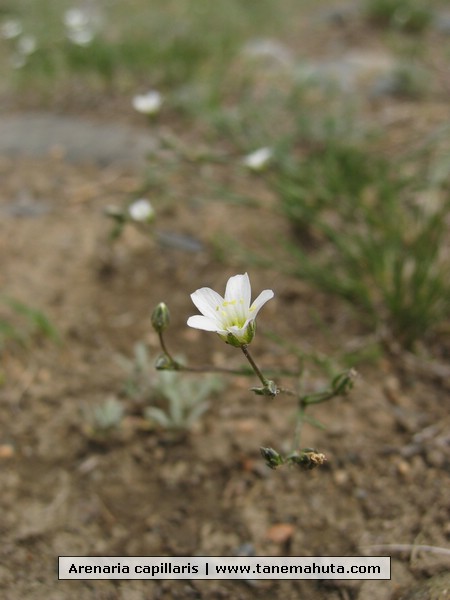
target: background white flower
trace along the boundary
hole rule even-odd
[[[130,216],[132,220],[140,222],[147,222],[152,220],[154,216],[155,212],[151,204],[147,199],[142,198],[135,201],[129,206],[128,211]]]
[[[23,29],[21,24],[19,20],[15,19],[7,19],[0,24],[0,35],[5,39],[12,39],[17,37],[22,34]]]
[[[192,301],[202,314],[190,317],[187,322],[188,326],[199,329],[216,332],[227,342],[235,346],[240,346],[250,343],[255,333],[255,318],[264,304],[274,296],[274,292],[270,290],[264,290],[251,305],[251,286],[247,272],[246,274],[233,276],[228,280],[224,298],[212,289],[206,287],[198,290],[191,294]]]
[[[9,60],[11,66],[15,69],[20,69],[24,67],[27,63],[27,59],[25,55],[16,52],[11,55],[11,56]]]
[[[101,26],[101,15],[94,9],[80,8],[74,7],[65,11],[63,18],[64,25],[65,25],[67,38],[73,43],[80,46],[87,46],[91,44]]]
[[[283,44],[274,39],[262,38],[256,38],[247,42],[243,48],[243,54],[251,58],[260,59],[265,60],[269,65],[272,61],[275,66],[284,66],[288,67],[292,66],[293,60],[289,48]]]
[[[133,107],[136,111],[144,114],[153,115],[159,112],[162,105],[163,100],[162,96],[157,90],[152,90],[148,92],[149,93],[134,96],[132,102]]]
[[[70,41],[75,44],[79,46],[87,46],[91,44],[95,37],[94,31],[88,28],[83,29],[75,29],[67,31],[67,36]]]
[[[17,51],[21,54],[26,56],[30,55],[36,51],[37,47],[37,43],[35,37],[31,35],[24,35],[19,37],[17,43]]]
[[[269,163],[272,158],[273,154],[271,148],[267,147],[263,147],[247,155],[243,160],[243,164],[250,169],[254,171],[262,171]]]

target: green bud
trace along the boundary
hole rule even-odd
[[[339,374],[334,378],[332,382],[332,386],[333,392],[337,395],[342,395],[348,393],[352,388],[357,375],[356,369],[351,369],[343,373]]]
[[[169,325],[170,317],[169,311],[167,306],[164,302],[160,302],[154,309],[152,313],[151,320],[153,327],[157,333],[162,333],[167,327]]]
[[[261,447],[260,450],[261,454],[265,460],[267,465],[272,469],[276,469],[278,466],[282,465],[284,461],[282,456],[276,451],[272,448],[267,448]]]
[[[126,217],[123,210],[118,207],[112,205],[108,205],[105,210],[105,214],[109,217],[116,220],[116,221],[123,222],[126,220]]]
[[[179,365],[168,356],[166,354],[162,354],[157,358],[155,362],[155,366],[156,370],[168,370],[172,371],[177,370],[179,369]]]

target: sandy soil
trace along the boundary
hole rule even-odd
[[[215,230],[224,225],[223,205],[212,203],[193,216],[193,203],[160,211],[158,228],[198,237],[204,244],[203,251],[190,253],[164,246],[131,229],[112,248],[108,242],[109,223],[101,213],[105,206],[124,197],[138,185],[138,176],[119,169],[69,164],[56,156],[39,159],[2,159],[1,225],[2,289],[15,298],[46,311],[64,339],[60,346],[38,336],[30,338],[24,348],[10,341],[3,347],[1,400],[2,560],[0,572],[5,598],[245,598],[389,598],[403,588],[448,568],[448,557],[413,550],[415,545],[446,546],[450,535],[448,493],[448,381],[429,372],[417,373],[402,360],[386,358],[359,368],[360,378],[351,396],[317,408],[314,414],[328,430],[306,429],[303,443],[327,453],[327,465],[315,471],[268,470],[258,453],[261,445],[282,447],[292,432],[293,402],[286,396],[269,402],[248,393],[249,379],[233,377],[224,391],[214,397],[210,410],[188,435],[177,436],[144,427],[143,410],[149,398],[129,399],[122,390],[126,375],[118,365],[116,355],[132,356],[134,343],[144,341],[153,357],[159,350],[149,319],[151,308],[162,299],[169,304],[173,319],[167,338],[175,352],[181,352],[194,363],[241,366],[241,355],[213,335],[188,329],[184,322],[194,311],[188,294],[204,284],[221,289],[229,276],[246,268],[225,266],[212,257],[210,246]],[[240,582],[56,581],[57,555],[225,555],[248,551],[261,555],[355,555],[380,552],[372,547],[382,544],[411,544],[411,552],[382,551],[392,556],[391,582]],[[359,335],[350,313],[301,283],[269,270],[250,269],[254,290],[273,287],[277,298],[264,308],[253,347],[261,365],[292,366],[281,348],[262,334],[265,326],[302,348],[333,353]],[[113,396],[125,404],[125,417],[119,431],[98,440],[86,430],[85,409]],[[239,208],[239,229],[256,236],[254,208]],[[327,326],[319,330],[309,308],[313,302]],[[324,381],[314,371],[306,380],[312,390]],[[266,223],[273,235],[284,226],[273,219]]]
[[[274,256],[283,256],[279,240],[291,235],[288,225],[272,208],[255,178],[243,183],[261,206],[201,201],[196,194],[198,180],[211,174],[208,166],[172,173],[174,194],[169,202],[154,196],[158,231],[164,234],[149,237],[130,227],[114,245],[108,240],[111,224],[103,209],[135,196],[142,183],[142,173],[131,168],[127,148],[112,152],[103,113],[98,121],[71,119],[78,145],[73,154],[54,143],[26,156],[17,147],[8,121],[0,121],[14,147],[4,147],[0,157],[0,278],[2,294],[45,312],[62,336],[59,344],[31,331],[22,345],[9,338],[0,348],[0,586],[4,600],[151,600],[175,598],[354,600],[443,600],[450,597],[448,581],[436,578],[449,570],[449,557],[438,549],[448,547],[450,535],[449,472],[450,467],[448,346],[438,337],[432,350],[441,367],[433,366],[401,351],[359,364],[356,386],[349,396],[317,407],[313,414],[327,429],[306,426],[302,443],[327,454],[325,466],[312,471],[267,468],[259,453],[260,445],[288,449],[294,426],[294,403],[288,395],[268,401],[248,391],[257,381],[235,376],[227,379],[224,390],[212,396],[210,409],[189,432],[177,434],[150,427],[143,415],[152,398],[148,391],[131,397],[124,388],[128,375],[119,364],[118,356],[132,358],[135,343],[144,342],[153,361],[160,349],[150,323],[151,310],[160,300],[168,303],[173,318],[166,338],[174,352],[192,363],[240,368],[244,358],[214,335],[189,329],[185,320],[196,312],[188,294],[205,285],[221,291],[229,276],[249,270],[255,294],[266,287],[275,290],[275,299],[263,308],[252,348],[261,366],[293,369],[297,363],[266,333],[270,331],[309,354],[313,351],[335,358],[365,342],[370,334],[349,308],[276,269],[248,265],[233,253],[221,262],[217,244],[225,239],[258,251],[270,245]],[[57,581],[58,555],[210,555],[247,554],[293,556],[382,554],[392,556],[391,581]],[[447,109],[439,93],[424,112],[419,104],[380,99],[376,113],[397,129],[388,141],[402,145],[415,124],[416,142],[431,121],[441,122]],[[100,437],[89,428],[86,413],[112,397],[124,405],[124,417],[118,429]],[[322,372],[309,366],[305,379],[306,389],[315,390],[326,383]],[[0,315],[19,328],[24,327],[24,318],[0,303]],[[115,140],[129,138],[133,122],[121,131],[119,117],[114,123]],[[139,152],[143,127],[136,116],[133,152]],[[357,46],[364,32],[336,28]],[[80,154],[82,126],[89,135],[90,155]],[[158,377],[152,368],[143,378],[148,390]],[[280,378],[282,385],[293,385],[289,378]],[[17,127],[25,128],[16,110]],[[157,157],[149,169],[159,169]],[[311,44],[311,55],[321,52]],[[185,246],[186,239],[201,243]],[[61,127],[61,115],[52,123]]]

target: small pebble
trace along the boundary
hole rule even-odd
[[[1,444],[0,447],[0,459],[8,459],[12,458],[15,454],[15,450],[13,446],[9,444]]]
[[[402,478],[407,479],[409,480],[411,476],[411,468],[408,462],[404,460],[399,460],[396,464],[396,468],[398,473]]]
[[[278,544],[283,544],[289,541],[292,537],[295,530],[294,525],[287,523],[279,523],[272,526],[267,530],[266,534],[266,538],[271,541]]]
[[[347,471],[343,470],[338,470],[334,472],[333,477],[336,484],[340,486],[343,486],[347,484],[349,480],[349,475]]]

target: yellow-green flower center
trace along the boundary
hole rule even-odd
[[[244,301],[241,297],[240,299],[224,300],[221,304],[216,306],[216,310],[219,314],[222,325],[224,329],[233,326],[243,328],[248,318],[247,310],[244,305]]]

